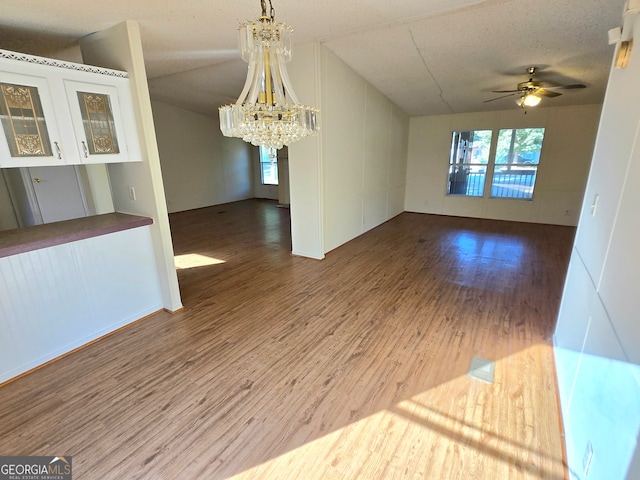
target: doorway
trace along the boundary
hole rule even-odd
[[[82,185],[80,166],[56,166],[54,167],[37,167],[4,169],[3,174],[19,228],[26,227],[88,216],[89,210]]]

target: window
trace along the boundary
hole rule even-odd
[[[505,198],[532,199],[544,136],[545,128],[526,128],[524,129],[499,129],[494,152],[491,156],[492,144],[492,130],[462,131],[453,132],[448,172],[447,191],[448,195],[462,195],[483,198],[487,181],[487,172],[491,172],[490,198]]]
[[[503,129],[499,131],[495,159],[495,164],[491,189],[491,197],[500,198],[511,198],[532,199],[544,135],[544,128],[528,128],[526,129]]]
[[[260,163],[261,181],[263,185],[278,185],[277,151],[278,150],[260,146]]]
[[[463,131],[453,132],[451,149],[447,193],[481,197],[484,193],[484,187],[491,143],[492,130],[480,130],[478,131]]]

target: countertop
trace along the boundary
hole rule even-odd
[[[0,231],[0,258],[94,237],[129,229],[152,224],[154,220],[150,218],[120,213],[111,213],[58,222],[4,231]]]

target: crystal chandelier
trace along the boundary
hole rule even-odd
[[[219,107],[220,127],[223,135],[230,137],[238,137],[254,145],[277,149],[318,131],[318,109],[301,104],[293,90],[284,64],[291,59],[291,26],[275,22],[275,12],[270,0],[270,13],[267,17],[265,0],[261,0],[262,16],[254,22],[246,22],[239,26],[240,47],[243,60],[248,61],[248,73],[244,87],[236,103]]]

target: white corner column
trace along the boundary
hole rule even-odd
[[[126,21],[103,31],[97,32],[82,39],[80,44],[84,62],[98,66],[127,71],[129,74],[137,126],[142,154],[141,162],[115,164],[108,165],[115,210],[119,212],[151,217],[154,221],[151,230],[154,252],[162,293],[163,307],[170,311],[176,311],[182,307],[174,260],[174,256],[158,150],[144,62],[140,32],[138,23],[134,21]],[[135,191],[135,200],[130,197],[130,187]]]

